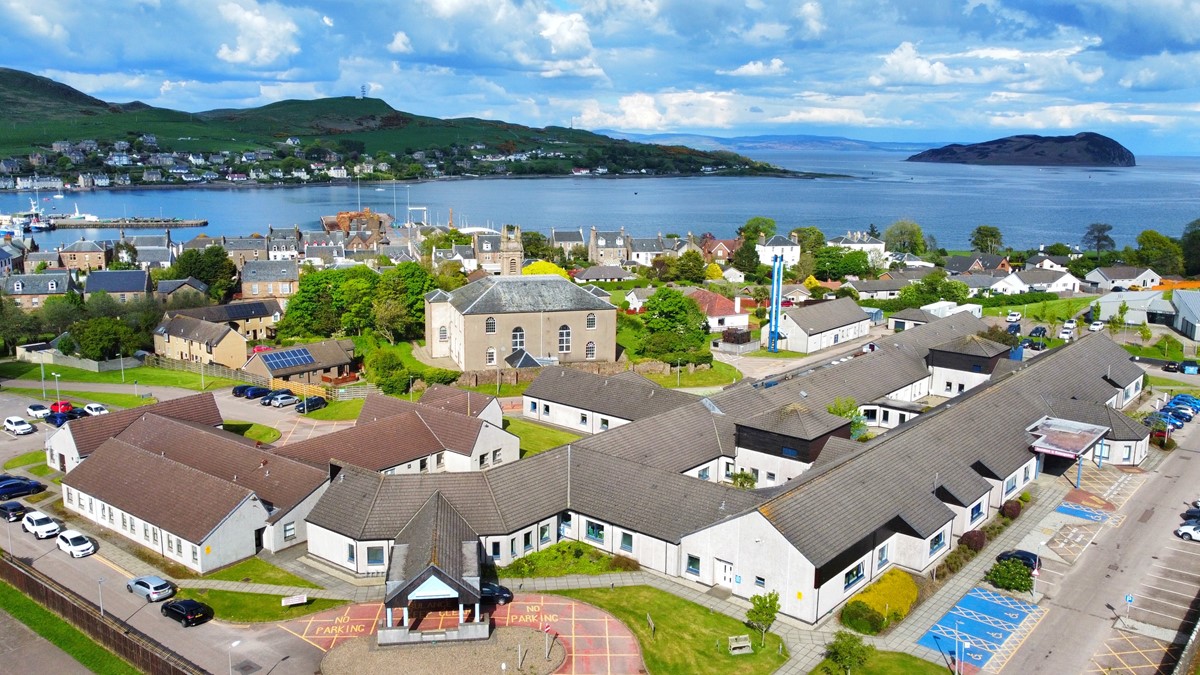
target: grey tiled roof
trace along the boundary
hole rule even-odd
[[[165,335],[203,344],[210,347],[216,346],[230,333],[235,332],[231,328],[223,324],[209,322],[183,315],[176,315],[169,318],[164,318],[156,328],[155,333],[159,335]]]
[[[976,335],[965,335],[946,342],[935,345],[930,348],[938,351],[990,358],[1010,351],[1010,347]]]
[[[925,310],[918,308],[907,308],[892,314],[890,318],[906,321],[929,323],[942,318]]]
[[[551,238],[551,242],[559,245],[564,244],[583,244],[585,239],[581,231],[577,230],[552,230]]]
[[[879,280],[859,280],[849,281],[844,284],[851,286],[861,293],[874,292],[898,291],[911,284],[907,279],[883,279]]]
[[[803,402],[794,402],[738,421],[738,425],[782,434],[799,439],[812,440],[851,424],[851,420],[829,413],[824,407],[809,405]]]
[[[259,260],[249,260],[244,263],[242,271],[242,282],[265,282],[296,281],[299,277],[299,264],[295,261],[283,260],[279,261]]]
[[[810,336],[845,326],[868,320],[866,316],[854,300],[850,298],[841,298],[831,301],[816,303],[806,303],[798,307],[783,309],[784,313]]]
[[[207,293],[209,288],[207,284],[190,276],[185,279],[164,279],[159,281],[157,285],[157,292],[163,294],[167,294],[175,291],[185,286],[189,287],[203,294]]]
[[[635,277],[621,267],[608,265],[601,265],[588,268],[577,273],[574,278],[578,281],[584,281],[614,279],[631,279]]]
[[[575,442],[572,446],[590,450],[678,473],[694,468],[722,456],[733,457],[735,453],[735,417],[716,413],[699,400],[649,418],[639,424],[627,424]],[[644,430],[645,426],[670,431],[666,433],[647,434]]]
[[[206,321],[215,323],[228,322],[248,319],[272,317],[282,312],[277,300],[272,299],[231,302],[226,304],[176,310],[170,310],[169,314],[188,316]]]
[[[267,239],[260,236],[252,237],[227,237],[223,239],[223,247],[227,251],[242,251],[240,250],[252,251],[256,250],[265,252],[267,249]]]
[[[15,274],[4,277],[4,295],[31,295],[64,294],[69,290],[79,290],[70,274],[65,272],[49,272],[40,274]],[[56,290],[50,290],[50,285],[53,281]],[[16,290],[19,283],[20,291]]]
[[[766,240],[765,244],[760,244],[760,246],[769,247],[799,247],[799,244],[785,236],[777,234]]]
[[[87,293],[102,291],[109,293],[127,293],[146,292],[149,287],[150,279],[148,272],[141,270],[96,270],[87,275],[85,284]]]
[[[640,381],[596,375],[572,368],[558,367],[548,367],[526,388],[525,396],[621,418],[627,420],[635,420],[656,415],[696,401],[695,395],[667,389],[645,380]]]
[[[325,340],[315,343],[308,343],[292,347],[257,353],[252,356],[250,360],[261,360],[273,377],[284,377],[295,374],[317,371],[342,366],[349,365],[352,361],[353,342],[348,340]],[[314,362],[291,365],[284,364],[272,369],[267,362],[275,359],[263,359],[264,355],[277,355],[291,353],[306,349],[313,358]]]
[[[1107,279],[1113,281],[1118,281],[1131,280],[1136,278],[1147,271],[1154,271],[1145,267],[1121,266],[1111,266],[1109,267],[1100,267],[1093,270]]]
[[[415,581],[432,566],[445,574],[448,582],[459,587],[460,599],[466,590],[468,599],[478,600],[478,590],[466,586],[462,578],[479,576],[479,536],[453,506],[440,492],[435,492],[397,534],[396,542],[399,559],[393,558],[389,578],[409,584]],[[399,575],[393,575],[398,567]]]
[[[1015,273],[1021,281],[1029,285],[1054,283],[1070,273],[1033,267]]]
[[[614,310],[614,306],[579,288],[577,284],[556,275],[522,275],[518,276],[493,276],[473,282],[448,293],[450,303],[461,313],[465,315],[592,310]]]

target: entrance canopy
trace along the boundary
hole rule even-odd
[[[1043,454],[1073,459],[1088,454],[1095,445],[1101,442],[1110,429],[1106,427],[1046,416],[1027,429],[1035,438],[1031,445],[1032,450]]]

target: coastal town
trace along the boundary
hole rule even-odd
[[[1083,242],[1014,252],[997,229],[981,225],[964,253],[929,249],[916,222],[829,235],[812,226],[778,234],[770,217],[751,218],[732,240],[692,233],[633,238],[623,230],[479,228],[427,225],[419,205],[400,215],[348,210],[299,226],[236,237],[137,232],[40,251],[35,234],[4,237],[4,340],[15,356],[5,367],[5,430],[16,448],[6,468],[12,575],[64,588],[105,644],[145,636],[123,648],[137,668],[159,672],[271,668],[278,672],[351,672],[373,667],[431,668],[431,641],[474,664],[516,626],[549,638],[530,658],[535,672],[640,670],[648,644],[641,631],[704,604],[725,620],[715,654],[724,669],[809,673],[839,639],[928,662],[995,671],[1053,638],[1039,621],[1070,585],[1088,583],[1099,555],[1137,508],[1169,507],[1186,486],[1165,483],[1156,470],[1188,436],[1196,384],[1200,286],[1184,279],[1180,244],[1147,230],[1135,248],[1117,250],[1103,225],[1092,226]],[[1193,631],[1195,616],[1152,589],[1112,622],[1091,625],[1118,639]],[[598,648],[574,613],[587,609],[636,618],[603,622],[626,646]],[[1187,567],[1188,524],[1138,549]],[[960,607],[999,618],[1017,608],[999,638],[961,626]],[[643,619],[646,591],[666,610]],[[1112,660],[1105,638],[1087,663]],[[1160,658],[1179,659],[1181,643],[1167,641]],[[144,579],[163,593],[134,589]]]

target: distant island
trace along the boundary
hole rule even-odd
[[[1136,165],[1134,154],[1115,140],[1093,132],[1083,132],[1072,136],[1058,136],[1018,135],[970,145],[956,144],[929,150],[908,157],[906,161],[987,165],[1068,166],[1095,167],[1131,167]]]

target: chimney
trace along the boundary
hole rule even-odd
[[[741,313],[741,299],[740,295],[734,296],[734,306],[735,314]]]

